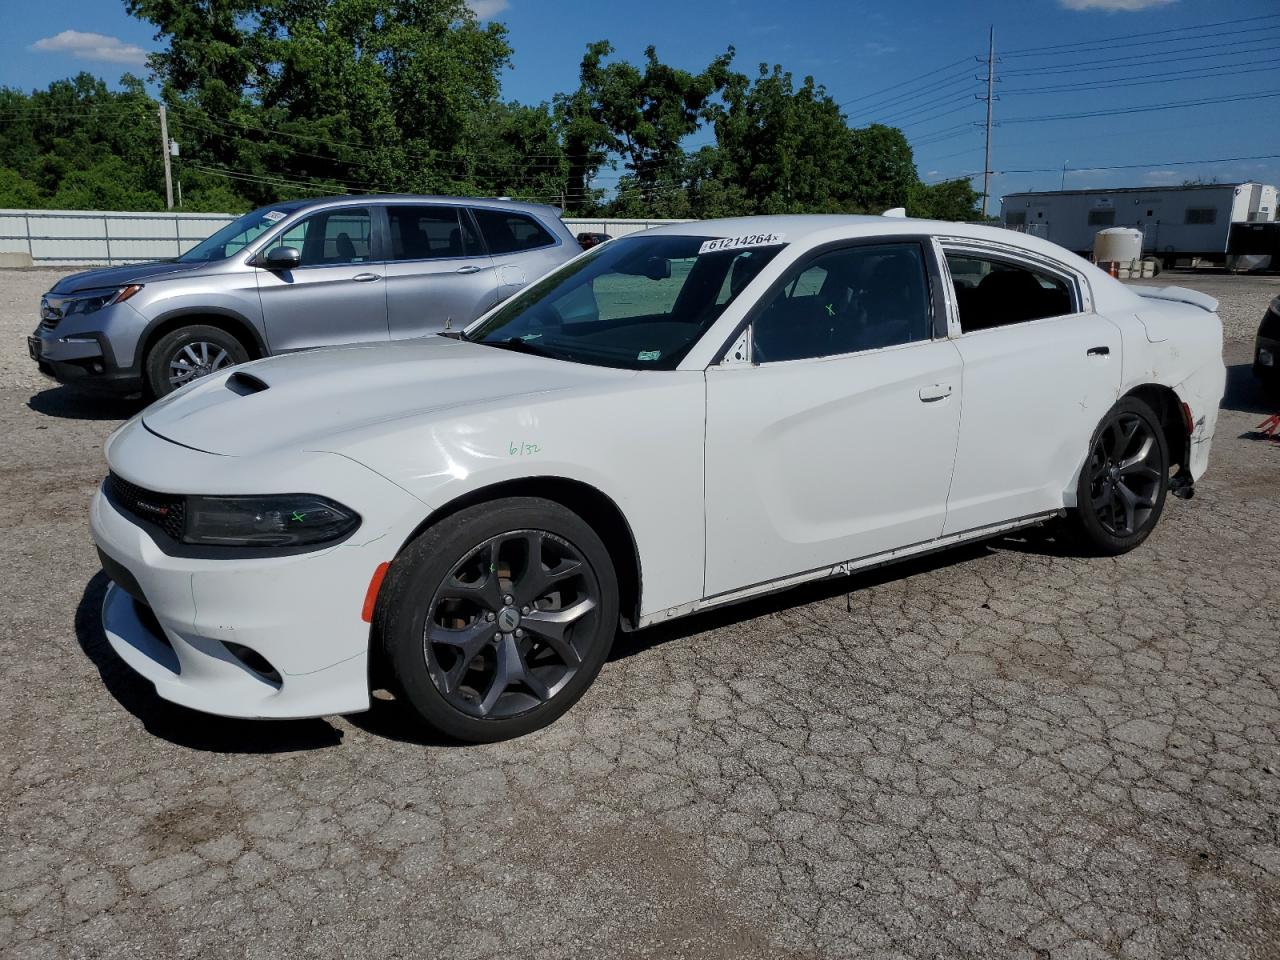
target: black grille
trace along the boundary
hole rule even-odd
[[[180,540],[183,534],[185,517],[185,499],[180,496],[153,492],[133,484],[111,473],[105,482],[105,492],[109,499],[121,509],[148,524],[158,527],[175,540]]]

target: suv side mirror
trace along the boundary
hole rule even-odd
[[[270,270],[277,271],[288,270],[298,267],[301,261],[301,253],[297,248],[289,246],[282,246],[271,249],[260,261],[260,265]]]

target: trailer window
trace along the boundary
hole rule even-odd
[[[1209,207],[1207,208],[1188,208],[1185,213],[1185,225],[1197,225],[1214,224],[1216,221],[1216,208]]]
[[[1088,213],[1087,223],[1091,226],[1110,226],[1114,225],[1115,219],[1115,210],[1093,210]]]
[[[1010,226],[1020,226],[1026,224],[1026,210],[1022,211],[1012,211],[1007,214],[1006,219],[1006,224]]]

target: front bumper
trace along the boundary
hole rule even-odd
[[[100,332],[68,333],[38,327],[28,339],[29,351],[40,372],[58,382],[88,391],[126,396],[143,390],[143,378],[137,369],[121,368],[117,363],[108,338]]]
[[[360,490],[379,505],[352,538],[336,546],[295,555],[233,558],[183,555],[120,510],[98,489],[90,508],[91,532],[111,581],[102,609],[103,627],[111,646],[130,667],[153,683],[161,698],[201,711],[224,716],[258,718],[310,717],[364,711],[369,707],[368,661],[370,626],[362,618],[365,595],[376,567],[392,558],[399,544],[386,534],[408,515],[424,513],[422,505],[391,483],[345,457],[332,457],[328,488],[358,503]],[[402,516],[388,524],[387,517],[398,510]]]

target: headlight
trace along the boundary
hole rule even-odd
[[[318,545],[337,540],[352,532],[360,523],[360,515],[338,503],[316,495],[299,494],[293,495],[212,497],[207,495],[186,497],[183,542],[198,545],[253,547],[289,547]]]
[[[60,316],[67,317],[79,314],[88,314],[96,311],[109,304],[123,302],[133,296],[142,289],[142,284],[132,284],[125,287],[86,291],[63,301]]]

